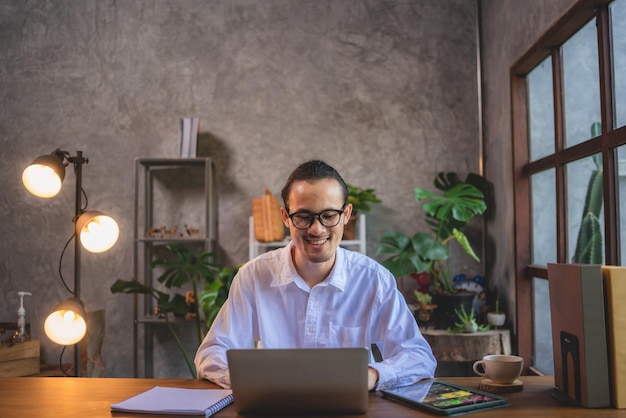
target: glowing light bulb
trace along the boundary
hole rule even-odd
[[[63,314],[62,312],[63,322],[68,324],[72,322],[75,318],[75,315],[73,311],[65,311]]]
[[[97,214],[86,221],[80,230],[80,239],[81,243],[85,249],[93,253],[100,253],[109,250],[117,241],[119,237],[119,227],[116,221],[112,218],[103,214]],[[93,214],[86,213],[80,216],[84,216],[88,217]]]
[[[44,330],[47,336],[54,342],[61,345],[72,345],[77,343],[83,338],[86,333],[86,323],[83,317],[70,310],[57,310],[49,315],[44,322]]]
[[[43,198],[50,198],[58,194],[61,189],[62,180],[54,170],[48,166],[39,164],[33,164],[25,169],[22,175],[22,181],[27,190],[34,195]]]

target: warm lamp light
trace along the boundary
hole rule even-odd
[[[44,330],[47,336],[54,342],[61,345],[72,345],[80,342],[85,335],[87,330],[86,321],[86,314],[83,305],[78,299],[70,298],[55,307],[50,315],[46,319],[44,325]]]
[[[75,209],[74,213],[75,233],[72,237],[74,241],[74,284],[73,297],[57,306],[45,321],[44,326],[45,333],[53,342],[63,345],[74,345],[74,369],[76,376],[81,376],[80,363],[80,351],[79,342],[84,336],[87,330],[85,310],[80,299],[80,271],[81,245],[87,250],[94,253],[100,253],[108,250],[115,244],[119,236],[119,227],[116,221],[112,218],[99,211],[87,211],[82,205],[83,196],[87,199],[82,187],[82,166],[88,162],[81,151],[77,151],[75,156],[71,156],[69,152],[58,149],[48,155],[37,157],[30,166],[25,169],[22,175],[22,180],[27,190],[36,196],[47,198],[55,196],[60,190],[65,174],[65,166],[73,164],[76,181],[75,186]],[[69,290],[64,280],[60,268],[58,269],[65,287]],[[63,258],[64,248],[59,266]]]
[[[106,251],[115,245],[119,236],[119,227],[117,223],[114,219],[99,211],[89,211],[81,214],[76,222],[76,231],[82,245],[86,250],[95,253],[101,253]]]
[[[30,193],[38,197],[45,198],[53,197],[59,193],[65,174],[65,167],[63,163],[64,156],[56,151],[48,155],[44,155],[37,158],[25,169],[22,175],[22,180],[24,185]]]

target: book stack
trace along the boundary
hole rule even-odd
[[[565,397],[590,408],[610,407],[609,375],[602,272],[601,265],[559,264],[548,264],[548,272],[552,329],[555,386]]]
[[[617,408],[626,408],[626,305],[624,302],[626,299],[626,267],[607,266],[603,266],[602,271],[604,283],[608,337],[608,347],[611,391],[612,401],[612,405]]]
[[[548,271],[553,343],[555,386],[564,397],[577,402],[586,407],[595,408],[612,406],[616,408],[626,408],[626,315],[626,267],[571,264],[548,264]]]
[[[195,117],[181,119],[180,124],[181,131],[180,144],[180,158],[195,158],[197,155],[197,142],[199,126],[199,118]]]

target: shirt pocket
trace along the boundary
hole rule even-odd
[[[353,347],[364,346],[365,342],[365,334],[364,327],[353,327],[337,325],[331,323],[329,326],[329,336],[328,347]]]

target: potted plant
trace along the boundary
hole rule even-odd
[[[506,318],[506,314],[500,310],[499,299],[500,298],[496,298],[494,311],[492,311],[487,313],[487,322],[492,326],[497,329],[497,327],[503,326],[505,322]]]
[[[416,290],[413,295],[416,297],[417,303],[416,311],[417,315],[416,315],[418,322],[422,325],[426,324],[432,321],[433,317],[433,312],[437,305],[432,304],[432,294],[420,292]]]
[[[398,278],[410,275],[423,277],[423,273],[427,273],[430,280],[429,290],[433,295],[438,308],[436,317],[439,327],[446,329],[455,317],[454,309],[459,304],[454,300],[451,305],[447,300],[442,300],[441,295],[456,295],[460,293],[453,285],[452,277],[449,271],[448,264],[451,243],[456,242],[475,262],[480,262],[467,237],[464,232],[465,227],[475,216],[483,214],[487,208],[485,194],[487,183],[484,177],[471,173],[464,182],[459,179],[456,173],[438,173],[433,184],[441,193],[434,193],[420,187],[415,188],[415,198],[427,215],[426,222],[430,228],[429,232],[420,231],[411,236],[399,231],[390,231],[383,235],[376,255],[388,257],[381,262]],[[470,310],[474,294],[470,293],[464,302]]]
[[[368,212],[371,210],[370,203],[380,203],[381,201],[377,196],[374,189],[365,189],[347,183],[348,189],[348,198],[347,203],[353,204],[352,215],[347,225],[345,226],[344,231],[343,239],[350,240],[354,240],[356,237],[356,223],[358,218],[358,214],[364,212]]]
[[[171,321],[170,314],[195,321],[199,345],[203,339],[205,331],[212,323],[217,313],[226,299],[231,282],[238,269],[227,268],[214,263],[215,255],[204,250],[197,254],[190,248],[170,243],[163,248],[170,254],[163,258],[154,259],[151,264],[151,268],[164,267],[165,271],[156,280],[168,289],[189,287],[193,289],[182,294],[165,292],[135,280],[128,280],[118,279],[111,287],[111,293],[143,294],[152,296],[155,300],[155,314],[163,318],[177,345],[183,356],[192,376],[196,378],[195,368],[184,347]]]
[[[474,310],[469,308],[469,314],[465,309],[465,308],[462,304],[459,308],[455,308],[455,313],[457,317],[457,321],[455,321],[454,326],[448,328],[447,331],[450,333],[458,333],[462,332],[467,333],[474,333],[480,331],[486,331],[490,329],[490,325],[479,325],[476,320]]]

